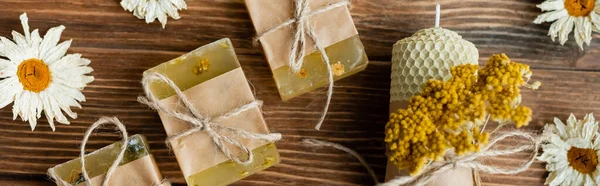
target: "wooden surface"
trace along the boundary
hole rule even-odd
[[[43,118],[33,132],[27,123],[12,120],[11,105],[0,110],[0,185],[54,185],[44,173],[50,167],[77,157],[79,144],[87,127],[101,116],[118,116],[127,126],[130,134],[140,133],[147,136],[162,173],[178,185],[182,185],[184,181],[175,159],[164,145],[165,133],[157,114],[136,102],[136,97],[142,94],[140,83],[142,71],[223,37],[231,38],[248,79],[254,85],[258,99],[265,100],[264,113],[268,124],[273,131],[282,133],[285,139],[277,144],[283,160],[280,164],[242,180],[235,185],[374,185],[364,168],[352,157],[342,152],[326,148],[312,149],[299,142],[303,138],[316,138],[340,143],[358,151],[373,166],[381,181],[384,175],[386,158],[384,154],[383,129],[388,117],[389,84],[391,51],[393,43],[420,29],[432,26],[436,1],[442,5],[441,26],[456,31],[479,48],[482,65],[492,53],[506,53],[515,60],[532,66],[535,80],[543,81],[543,86],[537,91],[524,91],[523,102],[534,109],[534,120],[527,129],[538,130],[555,116],[565,120],[571,111],[581,118],[587,112],[600,113],[600,97],[597,93],[600,88],[600,38],[595,34],[593,43],[583,51],[576,46],[573,37],[564,47],[552,42],[547,35],[549,24],[535,25],[531,22],[541,12],[534,6],[543,0],[504,0],[500,1],[472,0],[353,0],[352,12],[354,20],[371,61],[366,71],[337,82],[329,114],[321,132],[312,130],[324,103],[325,90],[315,91],[284,103],[280,100],[261,48],[252,46],[253,27],[242,0],[189,0],[187,10],[181,12],[182,20],[170,20],[164,31],[157,22],[148,25],[120,7],[118,0],[0,0],[0,35],[9,37],[12,30],[23,31],[18,18],[23,12],[28,12],[31,28],[40,28],[42,34],[50,28],[61,24],[67,27],[61,39],[74,39],[69,53],[80,53],[91,60],[96,80],[84,90],[87,100],[71,125],[58,125],[54,133]],[[529,171],[515,176],[482,175],[483,185],[542,185],[546,173],[541,162],[536,162]],[[95,135],[89,145],[91,151],[118,140],[118,134],[106,129]],[[516,165],[528,155],[522,154],[517,156],[490,159],[490,163],[502,166]],[[507,145],[520,142],[512,139]]]

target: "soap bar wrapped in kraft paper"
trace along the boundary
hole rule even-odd
[[[256,42],[260,41],[266,57],[272,71],[280,95],[283,100],[287,100],[328,84],[330,69],[334,80],[338,80],[364,70],[367,66],[368,60],[362,43],[359,37],[348,8],[350,1],[334,0],[245,0],[251,18],[257,33]],[[323,60],[326,56],[329,62],[329,69]],[[326,51],[324,56],[321,51]]]
[[[58,165],[48,169],[48,175],[55,181],[58,186],[84,186],[88,184],[88,179],[92,185],[116,185],[139,186],[170,186],[169,182],[164,180],[150,151],[146,138],[138,134],[128,137],[124,125],[116,118],[103,117],[91,126],[86,134],[84,142],[82,142],[81,157]],[[85,144],[91,133],[97,127],[106,124],[116,124],[123,134],[123,140],[99,149],[88,154],[84,154]],[[82,170],[82,161],[84,166],[85,170]],[[84,156],[85,162],[80,158]],[[84,171],[88,175],[84,175]]]
[[[275,165],[280,161],[278,151],[273,143],[282,137],[277,133],[270,133],[262,115],[260,108],[262,102],[255,99],[251,89],[241,68],[229,39],[222,39],[199,48],[170,61],[163,63],[144,72],[143,85],[147,97],[139,97],[139,101],[158,111],[164,127],[169,137],[167,141],[176,157],[188,185],[193,186],[212,186],[225,185],[235,182],[256,172]]]

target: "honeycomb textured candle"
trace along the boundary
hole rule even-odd
[[[443,80],[447,80],[451,78],[450,69],[455,66],[463,64],[478,64],[478,51],[472,43],[464,39],[455,32],[438,27],[420,30],[408,38],[403,39],[397,42],[393,47],[392,68],[390,98],[390,102],[399,101],[406,101],[415,95],[421,92],[424,84],[430,79]]]

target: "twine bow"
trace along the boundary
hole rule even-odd
[[[500,174],[511,175],[520,173],[528,169],[536,159],[541,144],[544,140],[546,136],[534,137],[531,134],[519,131],[514,131],[505,133],[495,138],[483,149],[479,152],[457,158],[450,161],[444,161],[439,164],[431,165],[420,175],[416,176],[404,176],[395,178],[385,183],[381,183],[378,181],[371,168],[359,154],[339,144],[311,139],[305,139],[303,142],[311,146],[329,146],[346,152],[358,159],[361,163],[369,172],[377,186],[398,186],[400,185],[423,186],[429,183],[442,173],[452,170],[457,166],[471,168],[491,174]],[[523,151],[531,150],[531,157],[525,162],[518,167],[511,169],[506,169],[491,165],[487,165],[481,162],[478,158],[487,157],[505,156],[523,152]],[[497,143],[509,137],[521,137],[526,139],[531,144],[522,145],[509,149],[503,149],[499,150],[495,149],[490,149]]]
[[[314,41],[316,49],[320,52],[321,56],[324,61],[327,68],[329,85],[328,87],[327,98],[323,112],[315,128],[317,130],[319,130],[327,114],[333,92],[333,74],[331,68],[329,59],[314,30],[309,22],[310,18],[318,14],[332,10],[336,8],[350,5],[350,1],[346,0],[324,6],[312,11],[311,12],[310,5],[311,0],[294,0],[294,17],[290,18],[279,25],[271,28],[268,30],[258,34],[254,37],[253,42],[256,45],[262,37],[280,29],[291,25],[295,23],[294,34],[294,39],[290,51],[290,55],[287,63],[294,73],[297,73],[302,67],[304,58],[306,54],[305,48],[306,46],[306,35],[308,35],[310,39]]]
[[[248,164],[253,162],[253,152],[240,142],[240,138],[244,139],[259,140],[270,142],[274,142],[281,139],[281,133],[260,134],[249,132],[241,129],[220,125],[219,123],[228,118],[236,116],[253,108],[262,106],[262,101],[256,100],[235,109],[227,113],[215,118],[200,114],[187,97],[177,86],[173,81],[161,74],[155,72],[144,76],[142,82],[146,97],[142,96],[138,97],[138,102],[146,105],[153,109],[190,124],[191,128],[168,137],[166,141],[167,146],[171,140],[177,140],[198,132],[205,132],[209,135],[213,142],[225,156],[234,161],[241,164]],[[161,105],[150,89],[150,83],[157,80],[164,82],[172,88],[185,108],[186,113],[173,110],[165,107]],[[248,156],[246,160],[234,155],[232,147],[240,150]],[[230,133],[233,137],[226,135]]]
[[[80,149],[80,159],[82,175],[85,181],[87,186],[92,186],[92,183],[86,169],[85,148],[89,138],[95,129],[102,125],[107,124],[112,124],[116,125],[120,133],[121,131],[122,141],[123,145],[122,145],[116,158],[108,169],[102,182],[102,186],[108,186],[109,180],[114,173],[119,164],[122,160],[125,152],[127,148],[128,136],[125,126],[115,117],[102,117],[89,127],[85,133]],[[56,175],[54,168],[50,168],[48,171],[50,177],[53,179],[59,184],[63,186],[73,186],[69,183]],[[169,186],[171,185],[169,181],[165,179],[155,185],[156,186]]]

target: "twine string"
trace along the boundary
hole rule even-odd
[[[116,158],[108,169],[102,182],[102,186],[108,186],[109,180],[118,166],[122,160],[125,152],[127,148],[128,136],[127,132],[124,125],[115,117],[102,117],[89,127],[85,133],[80,149],[80,154],[81,172],[87,186],[92,186],[92,183],[86,169],[85,148],[89,138],[96,128],[102,125],[107,124],[112,124],[116,125],[117,129],[121,133],[123,146],[122,145]],[[50,177],[55,180],[59,184],[65,186],[69,186],[73,185],[68,182],[57,176],[54,168],[50,168],[48,171]]]
[[[377,185],[379,182],[375,173],[373,169],[367,164],[366,160],[355,151],[342,145],[335,143],[323,141],[315,139],[303,139],[304,143],[310,146],[319,147],[331,147],[345,152],[350,154],[354,157],[359,160],[359,161],[367,170],[372,179],[374,180]]]
[[[296,73],[302,68],[304,57],[306,54],[306,35],[308,35],[310,39],[314,41],[316,49],[318,50],[327,68],[328,78],[328,85],[326,102],[322,113],[315,127],[319,131],[326,117],[333,93],[334,81],[329,58],[315,33],[315,31],[310,24],[308,20],[314,16],[340,7],[349,6],[351,1],[346,0],[326,5],[311,12],[310,5],[310,0],[294,0],[294,17],[291,18],[283,22],[279,25],[273,27],[261,33],[259,33],[253,38],[253,42],[256,46],[261,38],[266,35],[293,24],[296,24],[293,31],[294,39],[290,51],[290,55],[288,59],[288,64],[291,70]]]
[[[255,100],[230,111],[213,119],[209,116],[200,114],[187,97],[172,80],[161,74],[155,72],[144,76],[142,81],[143,87],[146,97],[139,96],[137,101],[153,109],[180,120],[190,125],[191,128],[172,135],[166,139],[166,144],[170,147],[170,141],[175,140],[179,140],[197,132],[206,132],[212,141],[226,157],[238,163],[246,165],[253,162],[254,156],[251,150],[240,141],[240,139],[260,140],[270,142],[274,142],[281,139],[281,133],[276,133],[262,134],[249,132],[242,129],[224,126],[219,123],[228,118],[239,115],[251,109],[262,107],[262,101]],[[156,81],[161,81],[165,83],[174,90],[180,101],[184,107],[184,112],[173,110],[159,104],[158,98],[154,95],[150,89],[150,83]],[[237,149],[248,156],[244,159],[240,156],[236,156],[232,151]]]

